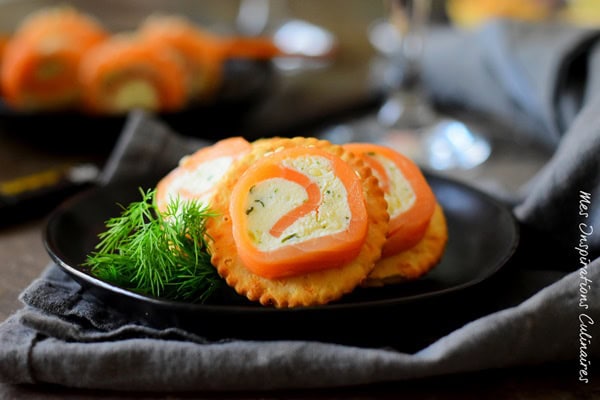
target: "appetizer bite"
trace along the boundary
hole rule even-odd
[[[140,36],[153,45],[166,49],[170,49],[179,59],[183,66],[188,101],[200,101],[212,97],[222,83],[222,63],[225,59],[217,36],[203,30],[183,17],[168,15],[153,15],[145,20],[139,30]]]
[[[388,226],[387,207],[383,193],[369,167],[359,158],[337,145],[311,138],[259,140],[251,152],[236,163],[219,184],[211,208],[218,214],[207,223],[213,265],[228,284],[250,300],[277,307],[313,306],[333,301],[350,292],[365,280],[380,257]]]
[[[99,45],[89,50],[82,59],[79,75],[85,108],[93,113],[110,114],[119,114],[134,108],[143,108],[147,110],[160,112],[177,110],[183,107],[186,102],[186,92],[184,67],[174,54],[168,51],[162,51],[150,42],[134,34],[122,34],[113,36]]]
[[[78,78],[78,71],[81,60],[89,50],[106,39],[109,35],[98,22],[89,16],[69,7],[57,7],[38,11],[24,20],[6,45],[1,66],[0,75],[3,96],[7,103],[15,108],[28,111],[51,110],[70,107],[78,103],[80,96],[80,88]]]
[[[169,204],[175,201],[188,201],[194,199],[208,205],[212,203],[212,199],[216,186],[237,159],[250,152],[251,144],[241,137],[231,137],[220,141],[210,146],[202,148],[191,155],[183,157],[176,168],[159,181],[156,188],[156,203],[159,210],[164,213],[168,208]]]
[[[363,158],[366,163],[372,168],[385,194],[390,220],[386,241],[383,247],[382,256],[364,284],[368,286],[374,286],[401,281],[415,279],[425,274],[438,263],[443,253],[447,239],[447,230],[444,214],[420,169],[413,161],[391,148],[371,143],[351,143],[344,145],[344,148]]]
[[[231,36],[217,35],[201,28],[182,16],[174,15],[152,15],[146,19],[138,30],[140,36],[154,45],[173,51],[180,60],[184,67],[187,90],[188,101],[202,101],[214,96],[222,83],[223,63],[230,59],[244,59],[267,60],[282,54],[271,38]]]

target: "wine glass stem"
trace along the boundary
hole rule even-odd
[[[392,92],[378,113],[378,119],[385,126],[401,129],[419,129],[434,123],[436,119],[436,115],[424,93],[421,76],[421,62],[425,37],[430,15],[430,0],[388,0],[390,22],[399,33],[399,65],[401,73],[401,79],[397,87]]]
[[[431,0],[390,0],[390,16],[391,22],[400,34],[400,54],[405,69],[405,73],[403,83],[406,88],[414,86],[420,87],[421,79],[421,66],[424,42],[427,27],[429,23],[431,4]]]

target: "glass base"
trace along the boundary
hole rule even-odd
[[[474,131],[461,121],[449,118],[442,118],[424,128],[412,129],[391,128],[383,126],[375,119],[358,124],[339,125],[328,130],[321,137],[335,143],[341,144],[351,142],[369,142],[382,144],[393,148],[410,158],[418,164],[424,167],[435,170],[443,170],[460,169],[465,170],[474,168],[485,162],[491,156],[492,146],[488,139]]]
[[[409,157],[419,164],[428,168],[436,170],[461,169],[471,169],[485,162],[491,154],[491,144],[486,138],[474,132],[465,124],[457,120],[449,119],[442,119],[431,126],[417,130],[404,130],[392,129],[382,135],[380,142],[401,152]]]

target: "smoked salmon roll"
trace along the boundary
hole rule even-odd
[[[161,15],[154,15],[147,18],[139,29],[139,35],[157,47],[171,48],[181,62],[184,68],[188,100],[192,101],[209,99],[215,93],[220,86],[223,78],[222,74],[223,70],[222,66],[224,55],[219,38],[211,33],[200,28],[182,16]]]
[[[277,307],[294,307],[324,304],[338,299],[364,281],[380,256],[388,225],[385,197],[370,169],[359,159],[340,147],[325,141],[309,138],[282,138],[253,145],[253,150],[237,162],[220,182],[213,198],[213,206],[218,215],[207,222],[207,233],[211,240],[212,263],[230,286],[250,300]]]
[[[414,162],[400,153],[388,147],[371,143],[350,143],[342,146],[362,158],[372,169],[384,193],[390,218],[386,241],[383,247],[382,259],[378,261],[366,284],[374,285],[415,279],[425,274],[438,263],[443,253],[447,239],[447,230],[443,211],[439,205],[432,190],[420,169]]]
[[[109,114],[122,114],[134,108],[142,108],[149,111],[164,112],[176,111],[184,107],[186,100],[185,74],[183,64],[172,52],[156,46],[134,34],[118,34],[89,50],[82,59],[79,71],[79,79],[81,83],[84,108],[92,113]]]
[[[177,15],[151,15],[140,27],[139,34],[144,38],[157,46],[163,46],[172,48],[183,63],[186,75],[188,98],[193,101],[210,99],[221,85],[223,78],[223,64],[230,59],[242,59],[267,60],[282,54],[279,49],[270,38],[252,38],[237,36],[224,36],[215,34],[205,29],[185,18]]]
[[[190,155],[186,156],[180,161],[179,165],[157,183],[155,200],[158,208],[161,212],[167,211],[169,203],[175,201],[198,200],[210,207],[211,201],[218,183],[228,171],[236,160],[247,154],[251,148],[250,143],[241,137],[233,137],[221,140],[210,146],[202,148]]]
[[[54,109],[76,106],[80,95],[80,90],[77,73],[82,58],[87,51],[105,40],[109,36],[104,28],[93,18],[70,7],[57,7],[39,11],[25,18],[6,45],[0,72],[0,79],[3,95],[7,103],[17,109],[31,111]]]
[[[344,145],[344,148],[351,151],[361,157],[373,170],[385,194],[390,216],[390,223],[387,240],[383,252],[384,256],[394,254],[407,249],[413,246],[422,239],[428,226],[434,211],[436,202],[435,196],[418,166],[408,158],[388,147],[369,143],[351,143]]]

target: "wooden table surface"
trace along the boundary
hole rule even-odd
[[[374,55],[365,34],[369,24],[382,13],[379,1],[359,0],[348,1],[332,0],[325,4],[317,1],[290,1],[290,11],[329,28],[340,37],[343,52],[332,68],[285,76],[269,99],[264,100],[251,114],[240,118],[236,133],[250,136],[293,133],[311,135],[335,121],[353,122],[353,117],[370,116],[380,95],[373,90],[370,80],[369,60]],[[69,398],[112,399],[129,397],[142,399],[177,398],[237,398],[242,399],[275,398],[354,398],[358,399],[383,398],[448,399],[510,398],[519,399],[585,399],[600,398],[600,376],[595,377],[587,387],[577,382],[577,364],[572,363],[501,370],[423,380],[335,390],[257,393],[186,393],[182,394],[164,393],[121,393],[74,390],[53,386],[13,386],[0,384],[0,399],[62,399]],[[46,213],[33,219],[26,219],[0,228],[0,322],[22,307],[18,299],[19,293],[43,271],[50,261],[42,242]],[[0,182],[68,163],[91,162],[101,165],[109,150],[91,151],[87,149],[63,151],[36,143],[13,127],[4,126],[0,115]],[[513,193],[536,172],[550,155],[535,148],[525,149],[500,141],[488,163],[475,171],[454,173],[454,177],[488,189],[490,182]],[[129,16],[113,11],[112,15],[114,26],[121,27],[149,10],[164,6],[165,2],[152,1],[127,8]],[[8,27],[18,14],[49,1],[11,2],[0,20],[0,26]],[[212,3],[211,13],[222,19],[232,18],[235,2]],[[114,1],[99,3],[81,1],[76,3],[111,16],[110,7],[122,3]],[[194,8],[198,4],[183,0],[178,5],[184,9]],[[343,7],[346,20],[336,17],[337,11]]]

